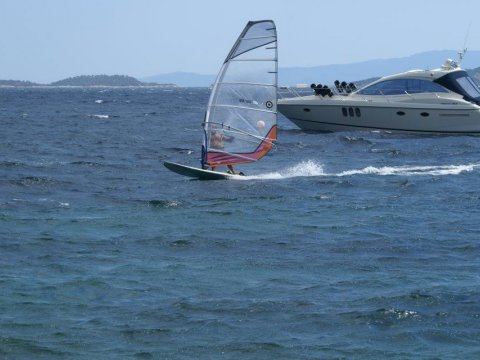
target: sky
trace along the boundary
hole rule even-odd
[[[465,45],[472,50],[480,50],[480,1],[476,0],[315,0],[243,0],[239,1],[219,0],[0,0],[0,79],[28,80],[43,83],[48,83],[73,76],[96,74],[115,74],[130,75],[138,78],[180,71],[204,74],[215,74],[244,26],[250,20],[273,19],[277,26],[280,67],[306,67],[319,65],[353,63],[372,59],[402,57],[429,50],[462,49]]]

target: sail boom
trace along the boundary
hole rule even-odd
[[[227,130],[239,133],[241,133],[254,138],[258,140],[265,141],[269,141],[273,143],[272,141],[275,141],[276,139],[263,138],[257,135],[246,132],[240,129],[235,128],[229,125],[226,125],[222,123],[210,123],[212,124],[219,125],[223,128]],[[270,133],[272,131],[269,131],[269,135]]]
[[[264,156],[271,150],[274,145],[273,141],[262,141],[258,147],[254,151],[250,152],[230,152],[222,150],[211,151],[206,154],[206,163],[211,166],[230,165],[242,163],[253,162],[258,160]],[[276,125],[269,131],[269,135],[267,137],[269,140],[276,139]]]

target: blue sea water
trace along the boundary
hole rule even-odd
[[[423,136],[367,132],[321,134],[302,132],[284,118],[279,119],[279,139],[276,150],[257,163],[237,167],[249,176],[239,180],[206,182],[191,180],[168,171],[161,163],[166,160],[197,166],[199,162],[203,115],[210,91],[206,89],[73,88],[37,89],[0,89],[0,359],[384,359],[480,359],[480,138],[467,136]]]

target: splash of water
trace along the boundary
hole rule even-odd
[[[323,166],[311,160],[307,160],[293,166],[280,171],[242,177],[239,179],[247,180],[258,179],[269,180],[284,179],[296,177],[301,177],[322,176],[326,175],[323,170]]]

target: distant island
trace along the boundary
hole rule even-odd
[[[83,75],[69,78],[47,84],[41,84],[28,81],[14,80],[0,80],[0,87],[40,87],[49,86],[56,87],[61,86],[84,87],[144,87],[148,86],[161,87],[176,87],[176,84],[170,83],[142,82],[133,77],[125,75]]]
[[[0,86],[11,87],[23,87],[34,86],[38,86],[40,85],[29,81],[13,80],[0,80]]]

